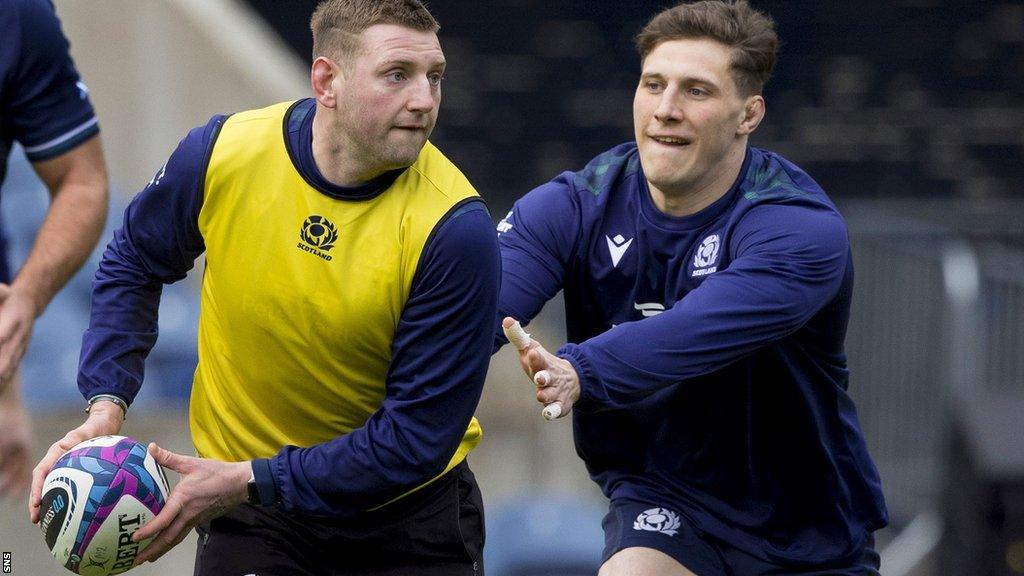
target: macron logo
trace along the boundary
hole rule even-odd
[[[606,240],[612,261],[613,267],[617,267],[618,263],[633,241],[633,237],[627,240],[620,233],[613,238],[606,236]]]

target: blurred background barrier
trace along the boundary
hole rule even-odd
[[[853,312],[847,342],[853,396],[891,508],[893,526],[878,535],[884,575],[1024,574],[1024,417],[1024,75],[1024,4],[913,0],[836,3],[752,1],[775,15],[783,41],[779,67],[766,92],[769,113],[753,144],[779,151],[808,170],[834,198],[847,219],[857,268]],[[565,169],[579,169],[593,154],[632,137],[630,109],[638,62],[630,42],[642,22],[665,2],[432,1],[448,63],[441,117],[433,140],[467,172],[499,220],[517,197]],[[130,197],[150,179],[186,132],[211,116],[307,95],[308,17],[316,1],[232,0],[55,0],[78,66],[91,90],[111,168],[113,201],[102,250]],[[487,572],[493,576],[593,573],[603,541],[598,524],[606,506],[573,449],[570,422],[544,422],[513,354],[505,349],[495,356],[478,414],[487,435],[470,459],[488,504]],[[98,251],[40,319],[22,369],[38,453],[83,418],[74,376]],[[147,383],[126,424],[125,433],[189,453],[186,408],[195,356],[198,272],[163,291],[160,341],[147,362]],[[15,152],[0,200],[15,267],[23,260],[48,199],[20,152]],[[13,552],[13,574],[60,574],[20,502],[1,502],[0,550]],[[158,563],[132,571],[140,576],[191,573],[194,536]],[[564,340],[562,305],[554,300],[529,329],[539,341],[552,346]],[[553,537],[565,547],[566,564],[557,564],[543,543]]]
[[[753,144],[781,153],[807,170],[834,197],[888,198],[898,196],[978,199],[1021,196],[1024,184],[1024,4],[1019,0],[750,0],[774,17],[781,41],[778,63],[765,90],[767,117],[752,138]],[[566,169],[575,170],[613,144],[632,139],[632,97],[638,81],[639,60],[631,41],[645,21],[673,0],[565,0],[556,2],[539,0],[431,0],[429,6],[441,24],[440,38],[448,60],[441,116],[434,137],[488,199],[495,217],[504,215],[513,199]],[[247,0],[277,31],[298,56],[308,61],[312,49],[306,20],[317,0]]]
[[[1024,541],[1024,515],[1020,514],[1019,486],[1024,484],[1024,425],[1019,408],[1024,400],[1024,245],[1024,203],[1018,200],[906,199],[890,201],[875,199],[839,203],[849,226],[856,266],[856,285],[847,349],[851,373],[851,393],[856,401],[871,453],[879,467],[893,525],[887,533],[893,539],[883,555],[885,574],[1024,574],[1024,564],[1010,559]]]
[[[1007,576],[1024,573],[1024,451],[1021,440],[1024,394],[1019,390],[1000,389],[977,391],[963,396],[954,405],[944,451],[946,458],[941,497],[941,511],[946,520],[938,555],[937,565],[950,574],[981,574]]]
[[[485,550],[485,567],[488,574],[511,576],[591,576],[597,573],[604,541],[601,523],[607,509],[595,501],[581,499],[577,494],[561,491],[552,491],[539,494],[534,491],[520,489],[517,495],[509,497],[488,511],[487,536],[489,543]]]

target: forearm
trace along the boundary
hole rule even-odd
[[[180,144],[160,172],[162,177],[153,179],[145,189],[135,196],[126,210],[121,224],[108,244],[93,281],[90,324],[83,338],[78,380],[79,388],[87,398],[100,393],[114,394],[131,403],[142,382],[145,359],[157,339],[157,316],[163,284],[183,279],[205,247],[197,226],[198,215],[202,205],[200,179],[205,169],[202,158],[219,116],[208,125],[192,130]]]
[[[71,150],[56,157],[34,163],[33,167],[50,191],[51,203],[28,258],[12,284],[13,290],[31,299],[36,317],[40,314],[53,297],[79,268],[93,250],[105,223],[108,201],[108,183],[103,152],[99,137],[95,136]]]
[[[82,265],[94,248],[105,223],[107,200],[107,189],[104,183],[68,183],[57,190],[28,258],[12,283],[12,289],[31,296],[36,316],[40,315],[53,297]]]
[[[141,386],[144,375],[144,361],[157,339],[157,316],[163,283],[148,270],[126,231],[127,225],[116,231],[104,254],[94,279],[89,327],[83,336],[78,379],[79,389],[86,398],[99,394],[114,394],[131,403]]]
[[[578,209],[564,183],[558,179],[535,190],[519,201],[499,226],[499,243],[502,267],[500,293],[492,354],[507,342],[500,325],[500,319],[510,315],[525,326],[538,314],[545,304],[561,290],[566,276],[578,231],[576,227]]]
[[[316,515],[353,515],[381,506],[427,482],[442,472],[453,456],[465,431],[469,416],[464,419],[448,412],[453,422],[458,420],[458,430],[435,430],[436,436],[420,438],[402,433],[400,424],[390,414],[378,413],[362,427],[341,438],[308,448],[286,447],[270,460],[269,471],[276,494],[274,499],[281,502],[286,511]],[[258,483],[262,480],[260,470],[254,466]]]
[[[621,407],[643,399],[666,387],[717,371],[754,352],[794,333],[836,294],[845,269],[844,261],[832,261],[816,278],[807,273],[794,274],[773,268],[768,262],[753,258],[746,261],[737,261],[728,269],[714,275],[668,310],[656,316],[622,324],[579,344],[566,344],[557,354],[570,361],[579,376],[581,389],[580,409]]]

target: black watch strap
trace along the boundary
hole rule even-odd
[[[257,484],[253,475],[248,482],[247,487],[247,499],[248,503],[257,506],[261,505],[261,500]]]
[[[279,495],[272,474],[270,463],[270,459],[264,458],[256,458],[250,462],[252,471],[247,487],[247,499],[249,503],[258,506],[272,506],[279,502]]]

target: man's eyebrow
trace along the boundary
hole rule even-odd
[[[720,85],[710,77],[698,75],[688,75],[678,79],[673,79],[673,81],[677,81],[684,84],[688,84],[697,83],[716,87]],[[654,71],[649,72],[645,72],[641,74],[641,79],[652,78],[662,80],[666,80],[666,75],[660,72]]]
[[[379,68],[397,66],[412,68],[417,66],[419,62],[409,59],[399,57],[397,58],[391,58],[381,61],[378,65]],[[428,68],[442,68],[446,67],[447,61],[442,59],[428,65]]]

